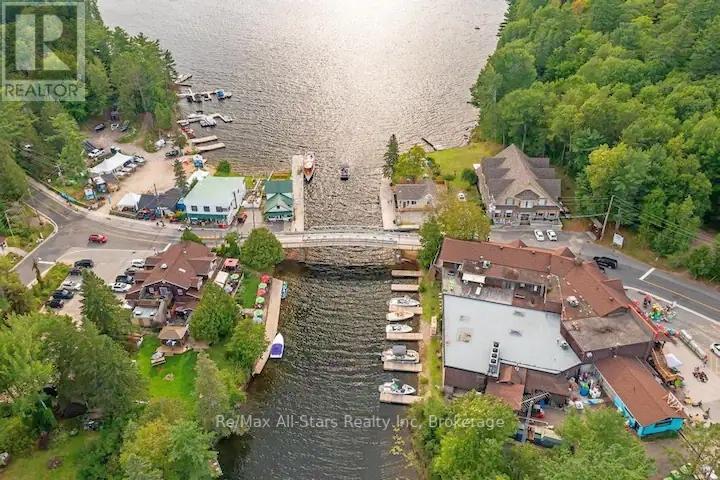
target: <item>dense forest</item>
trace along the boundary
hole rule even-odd
[[[517,0],[511,2],[496,52],[490,58],[472,89],[473,102],[480,110],[479,131],[485,138],[507,144],[515,143],[531,155],[546,155],[577,180],[576,195],[562,201],[576,214],[593,214],[606,211],[613,198],[611,220],[636,231],[653,251],[667,256],[688,251],[701,224],[717,225],[720,219],[720,1],[711,0]],[[720,274],[720,248],[714,247],[716,272]]]
[[[169,129],[172,125],[172,112],[176,104],[176,98],[170,87],[176,74],[171,54],[143,35],[131,36],[120,28],[108,29],[102,21],[95,0],[86,0],[85,55],[86,60],[84,83],[87,101],[67,102],[53,101],[31,102],[0,102],[0,201],[15,201],[25,193],[23,169],[34,177],[72,185],[85,183],[86,162],[81,143],[84,139],[79,126],[91,119],[104,119],[111,109],[116,109],[123,120],[140,123],[151,129]],[[63,37],[53,44],[53,51],[61,58],[71,56],[75,48],[74,36]],[[74,12],[69,11],[63,25],[69,27],[74,23]],[[15,30],[16,24],[0,25],[3,30]],[[5,58],[4,62],[13,62],[12,58]]]

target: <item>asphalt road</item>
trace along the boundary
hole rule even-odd
[[[72,247],[109,250],[150,250],[163,247],[179,238],[180,233],[170,227],[156,227],[154,223],[131,225],[119,218],[111,218],[109,222],[88,216],[86,212],[78,211],[53,194],[48,193],[31,185],[31,193],[26,202],[51,219],[58,227],[57,232],[18,264],[15,269],[23,283],[27,284],[33,281],[35,276],[32,266],[34,258],[37,261],[41,271],[45,271]],[[92,233],[101,233],[108,236],[108,242],[102,245],[88,243],[88,236]]]

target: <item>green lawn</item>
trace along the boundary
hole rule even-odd
[[[256,295],[260,279],[258,275],[250,271],[245,271],[244,277],[238,290],[237,295],[242,301],[242,308],[252,308],[255,304]]]
[[[98,436],[98,432],[87,432],[83,431],[74,437],[65,437],[57,445],[53,441],[50,448],[44,451],[38,450],[32,452],[29,456],[14,458],[5,470],[0,470],[0,479],[17,480],[74,480],[77,474],[77,470],[82,464],[85,453]],[[59,468],[52,470],[47,470],[47,462],[54,457],[62,457],[62,464]]]
[[[70,270],[70,266],[62,263],[57,263],[50,268],[43,276],[43,281],[42,285],[35,283],[31,289],[31,293],[37,303],[38,307],[49,298],[52,293],[58,288],[67,276]]]
[[[461,178],[462,171],[467,168],[472,169],[473,165],[479,163],[483,158],[494,155],[502,149],[501,145],[488,142],[478,142],[461,147],[451,148],[442,150],[435,152],[429,152],[428,156],[433,159],[440,169],[442,176],[451,174],[455,176],[454,180],[449,182],[450,186],[455,190],[466,190],[468,187],[467,183]]]
[[[422,317],[425,322],[430,322],[432,317],[435,316],[440,317],[440,311],[441,309],[439,297],[440,289],[440,283],[432,278],[432,275],[428,273],[422,278],[420,283],[421,303],[423,313]]]
[[[150,398],[175,398],[185,401],[189,407],[194,407],[195,401],[194,395],[195,381],[195,366],[197,358],[197,352],[187,352],[181,355],[167,357],[166,363],[153,368],[150,363],[150,358],[160,344],[159,340],[155,337],[145,336],[141,348],[136,357],[138,367],[141,375],[147,379]],[[164,378],[170,373],[174,377],[171,381]]]

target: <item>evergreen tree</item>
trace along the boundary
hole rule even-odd
[[[179,159],[175,159],[173,166],[175,181],[175,186],[184,194],[188,192],[187,178],[182,164]]]
[[[220,437],[225,437],[231,433],[227,426],[217,420],[221,417],[230,418],[231,412],[230,397],[216,364],[204,353],[198,356],[196,367],[196,380],[195,391],[197,396],[196,417],[205,431],[213,432]]]
[[[82,293],[83,295],[81,311],[85,320],[93,323],[101,333],[117,339],[130,330],[130,312],[122,307],[121,302],[112,291],[108,285],[91,270],[87,269],[83,271]]]
[[[393,174],[395,166],[398,160],[399,156],[399,148],[396,136],[392,134],[388,142],[384,156],[384,160],[383,173],[386,177],[391,178]]]

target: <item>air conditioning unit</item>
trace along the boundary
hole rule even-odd
[[[569,347],[569,345],[567,341],[563,341],[559,344],[561,348],[567,350]]]
[[[573,307],[577,307],[579,306],[579,302],[576,296],[568,296],[566,300],[569,305]]]
[[[487,260],[482,260],[481,265],[484,269],[490,268],[491,264],[491,261]]]

